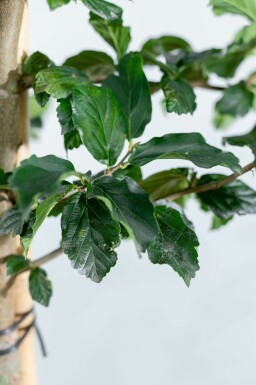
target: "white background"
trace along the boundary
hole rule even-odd
[[[179,276],[168,267],[152,265],[145,256],[142,260],[138,259],[133,245],[127,241],[118,249],[119,259],[116,266],[100,285],[78,275],[72,268],[64,255],[47,266],[49,276],[53,282],[54,295],[48,310],[37,306],[38,316],[50,356],[44,360],[38,350],[40,385],[171,385],[256,385],[255,357],[256,351],[256,294],[255,217],[251,216],[236,219],[220,231],[210,233],[210,216],[199,211],[196,202],[191,202],[186,213],[194,223],[201,243],[199,250],[201,268],[188,290]],[[148,37],[157,37],[163,34],[174,34],[187,38],[197,50],[222,46],[230,41],[237,30],[246,24],[246,20],[239,17],[224,16],[220,18],[214,17],[208,5],[208,0],[183,0],[133,1],[123,0],[118,3],[124,7],[124,22],[132,27],[133,42],[130,49],[137,50]],[[85,49],[94,49],[112,51],[88,25],[88,12],[84,6],[72,4],[50,13],[45,0],[30,0],[30,52],[38,50],[49,55],[56,63],[61,64],[65,58]],[[164,114],[161,104],[161,95],[154,97],[154,117],[142,140],[167,133],[199,131],[205,135],[209,143],[220,146],[222,133],[215,131],[211,124],[213,106],[220,94],[198,89],[197,94],[199,107],[193,117]],[[45,127],[41,135],[41,140],[33,143],[30,150],[40,156],[50,153],[65,157],[59,127],[52,104],[45,118]],[[60,234],[58,221],[49,219],[35,239],[33,250],[34,257],[38,257],[59,246]],[[68,155],[78,169],[97,171],[100,167],[84,149]],[[255,116],[252,114],[245,119],[239,119],[225,134],[244,133],[253,127]],[[145,175],[161,169],[189,164],[185,162],[163,161],[145,166]],[[254,64],[252,59],[244,64],[238,72],[237,79],[247,76]],[[253,158],[248,150],[234,148],[244,165]],[[256,188],[255,180],[251,173],[243,179]],[[229,172],[220,168],[213,171]],[[220,80],[212,78],[215,83]]]

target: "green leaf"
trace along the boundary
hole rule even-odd
[[[17,274],[23,271],[28,268],[30,264],[30,260],[26,259],[24,256],[18,255],[12,255],[8,256],[6,264],[6,272],[7,276],[9,276]]]
[[[226,225],[228,223],[233,219],[233,216],[230,217],[226,219],[222,219],[218,217],[215,214],[213,217],[211,228],[211,230],[217,230],[222,227]]]
[[[25,234],[25,235],[21,237],[21,243],[24,249],[25,255],[27,255],[30,246],[37,232],[44,221],[49,214],[63,197],[73,188],[67,187],[62,194],[58,194],[52,195],[47,198],[41,203],[37,206],[35,213],[35,217],[30,227],[29,228],[29,232]]]
[[[71,99],[69,96],[68,98],[62,99],[59,100],[59,104],[57,108],[57,116],[62,129],[60,134],[65,134],[74,130],[76,130],[75,129],[72,117],[73,112],[72,110]]]
[[[50,95],[46,92],[42,92],[34,95],[37,102],[42,108],[45,107],[48,102],[50,98]]]
[[[222,219],[225,220],[229,218],[235,214],[241,215],[250,214],[256,214],[256,192],[243,182],[239,180],[235,180],[215,190],[199,193],[198,196],[203,203],[205,205],[217,216]],[[209,175],[205,175],[200,178],[199,184],[205,184],[215,182],[225,177],[224,175],[214,174]]]
[[[88,7],[90,11],[102,18],[109,21],[118,21],[122,19],[122,14],[123,12],[121,8],[112,3],[102,0],[82,0],[83,3]]]
[[[66,150],[71,150],[77,148],[79,148],[82,144],[82,142],[79,134],[77,130],[76,130],[69,132],[65,134],[64,135],[64,146]]]
[[[189,114],[187,113],[193,114],[196,108],[196,97],[193,89],[188,82],[182,79],[171,80],[165,75],[162,80],[162,88],[164,92],[166,99],[166,110],[170,113],[174,112],[179,115],[184,114]]]
[[[37,302],[44,306],[48,307],[52,294],[52,287],[51,283],[48,279],[47,277],[47,273],[43,269],[39,268],[36,268],[31,271],[29,278],[29,288],[32,299]]]
[[[223,138],[224,143],[227,143],[234,146],[241,146],[239,147],[247,146],[251,149],[255,157],[256,157],[256,125],[250,132],[244,135],[238,136],[227,137]]]
[[[126,117],[128,123],[127,128],[127,136],[129,139],[136,138],[142,135],[147,124],[150,122],[152,113],[152,105],[149,85],[143,70],[143,63],[140,54],[136,53],[130,53],[123,58],[117,67],[117,71],[119,72],[119,76],[113,75],[108,78],[103,84],[106,88],[111,89],[121,105]]]
[[[51,10],[54,10],[59,7],[66,4],[70,3],[71,0],[47,0],[49,6]]]
[[[121,169],[119,169],[113,173],[113,177],[118,179],[122,179],[128,176],[129,177],[134,180],[134,181],[139,182],[142,180],[142,173],[140,167],[136,166],[129,165],[125,168]],[[104,174],[100,175],[103,176],[103,175]]]
[[[54,67],[42,70],[36,74],[34,89],[36,96],[46,92],[49,95],[53,97],[58,99],[65,98],[71,94],[72,89],[75,85],[84,84],[88,84],[88,77],[81,72],[73,68],[69,67],[59,66],[61,67]]]
[[[39,158],[33,154],[29,159],[22,161],[20,166],[15,169],[9,181],[11,187],[19,193],[19,204],[24,211],[28,210],[36,196],[43,193],[47,194],[50,193],[54,193],[57,189],[61,180],[76,172],[72,163],[66,160],[64,160],[53,155],[49,155],[44,157]]]
[[[44,54],[38,51],[37,51],[25,59],[22,64],[22,71],[24,76],[28,76],[35,75],[41,70],[54,66],[54,63]]]
[[[225,78],[232,78],[235,74],[237,69],[246,56],[246,53],[244,49],[238,49],[233,51],[220,51],[215,53],[211,56],[206,59],[204,65],[206,72],[211,73],[215,73],[219,76]]]
[[[252,0],[211,0],[211,3],[213,6],[214,11],[218,14],[227,13],[235,13],[244,15],[255,21],[256,21],[256,3]]]
[[[117,255],[114,249],[118,246],[120,239],[120,227],[118,223],[112,219],[111,215],[104,203],[94,199],[87,201],[85,193],[76,193],[68,200],[64,208],[61,221],[62,231],[62,246],[64,251],[72,262],[72,266],[81,274],[85,275],[96,282],[100,282],[104,277],[116,263],[117,259]]]
[[[168,134],[162,137],[155,137],[148,142],[137,146],[129,159],[129,163],[138,166],[142,166],[154,160],[161,159],[180,159],[189,160],[199,167],[206,168],[211,168],[215,166],[220,165],[227,167],[236,172],[241,172],[241,167],[239,161],[232,153],[223,151],[217,148],[207,144],[203,136],[198,133],[181,133],[177,134]]]
[[[190,170],[183,168],[178,169],[173,169],[156,173],[143,180],[139,183],[143,190],[149,194],[151,200],[154,201],[168,197],[171,194],[189,187],[188,180],[188,171]]]
[[[119,59],[125,54],[128,48],[129,44],[131,40],[130,28],[123,26],[122,21],[108,21],[92,13],[90,15],[90,23],[94,29],[116,52]]]
[[[0,220],[0,236],[8,234],[12,234],[13,238],[14,237],[18,235],[21,234],[24,222],[22,216],[21,210],[20,210],[16,205],[9,210],[4,213]]]
[[[154,214],[153,205],[150,203],[148,195],[139,187],[137,183],[128,177],[127,177],[122,180],[118,180],[112,177],[103,177],[96,180],[91,184],[88,185],[88,198],[96,197],[103,200],[106,205],[111,209],[114,218],[122,224],[127,229],[129,233],[136,241],[140,250],[145,251],[150,243],[157,236],[157,226]]]
[[[196,234],[187,224],[183,219],[179,211],[165,206],[156,206],[155,210],[159,228],[159,234],[155,241],[148,247],[148,253],[150,261],[155,264],[166,264],[170,266],[179,274],[188,287],[190,284],[191,279],[195,277],[196,271],[199,271],[198,256],[196,248],[199,244]]]
[[[144,43],[144,44],[141,50],[144,57],[145,54],[150,54],[156,57],[164,55],[169,52],[178,50],[185,51],[191,51],[192,49],[189,43],[183,39],[180,38],[175,36],[162,36],[160,37],[151,39]]]
[[[227,128],[233,123],[235,119],[233,116],[226,114],[222,114],[222,113],[218,111],[218,105],[215,106],[214,117],[213,122],[215,127],[219,129],[223,129]]]
[[[80,86],[73,89],[72,98],[73,122],[80,135],[82,141],[92,155],[100,162],[109,166],[115,164],[122,151],[124,145],[126,128],[126,122],[121,107],[111,91],[106,89],[94,86]]]
[[[236,117],[239,116],[243,116],[247,114],[252,106],[253,102],[253,94],[248,90],[247,90],[245,82],[243,81],[235,85],[228,87],[224,92],[223,96],[217,103],[216,108],[220,113]]]
[[[83,51],[76,55],[69,58],[65,61],[63,65],[75,68],[80,71],[84,73],[93,81],[97,80],[98,81],[106,78],[115,71],[115,66],[112,58],[104,52],[94,51]]]

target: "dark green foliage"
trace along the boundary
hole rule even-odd
[[[9,181],[11,187],[19,193],[19,203],[23,210],[26,212],[33,202],[34,198],[43,193],[52,193],[57,190],[61,179],[63,179],[75,173],[74,167],[72,163],[66,160],[64,160],[53,155],[49,155],[41,158],[39,158],[34,155],[27,160],[24,160],[18,168],[16,168]]]
[[[118,180],[111,177],[102,177],[97,180],[88,186],[88,190],[89,198],[96,197],[103,200],[110,209],[114,218],[121,223],[136,242],[139,250],[145,251],[157,234],[157,226],[154,214],[153,206],[150,202],[147,194],[131,178],[127,177],[122,180]]]
[[[150,259],[152,263],[159,264],[168,264],[180,275],[188,287],[190,284],[190,280],[195,277],[196,270],[199,270],[198,255],[196,248],[199,244],[196,234],[183,219],[179,211],[165,206],[157,206],[155,209],[157,219],[159,227],[159,233],[154,243],[151,244],[148,250],[149,259]]]
[[[22,64],[22,70],[24,75],[28,76],[35,75],[41,70],[45,69],[49,67],[54,66],[54,63],[44,54],[38,51],[25,59]]]
[[[124,146],[126,127],[126,122],[121,108],[118,101],[114,96],[111,90],[106,89],[94,86],[80,86],[74,88],[72,94],[73,123],[80,135],[82,141],[92,155],[100,162],[109,166],[112,166],[117,160]]]
[[[112,3],[102,0],[81,0],[89,9],[92,12],[102,18],[106,20],[112,21],[116,21],[121,20],[123,12],[121,8]]]
[[[244,146],[248,146],[252,151],[255,157],[256,157],[256,125],[250,132],[244,135],[238,136],[226,137],[222,140],[224,140],[224,143],[228,143],[230,145],[243,147]]]
[[[52,286],[50,281],[48,280],[46,272],[42,269],[40,268],[36,268],[31,271],[29,278],[29,288],[32,299],[37,302],[43,305],[44,306],[48,306],[52,295]]]
[[[125,54],[128,48],[129,44],[131,40],[130,28],[123,26],[122,21],[110,21],[103,19],[105,18],[100,17],[93,13],[90,13],[90,23],[98,34],[100,34],[105,41],[115,50],[119,59]]]
[[[189,187],[188,177],[189,175],[189,169],[172,169],[165,171],[159,172],[150,176],[144,180],[139,183],[142,188],[148,193],[152,201],[156,201],[160,199],[168,197],[171,194]]]
[[[186,134],[168,134],[162,137],[157,137],[144,144],[138,145],[128,161],[133,165],[142,166],[154,160],[161,159],[184,159],[189,160],[199,167],[205,168],[209,168],[219,165],[231,168],[231,170],[240,172],[241,168],[238,160],[232,153],[223,151],[215,147],[208,145],[202,135],[198,133],[190,133]]]
[[[62,129],[61,132],[62,134],[66,134],[76,129],[75,128],[72,117],[73,110],[72,112],[71,98],[69,96],[68,98],[62,99],[59,100],[59,105],[57,108],[57,116]]]
[[[228,219],[235,214],[241,215],[252,214],[256,214],[256,192],[243,182],[239,180],[235,180],[215,190],[199,193],[198,196],[205,206],[210,210],[218,217],[224,220]],[[204,184],[208,183],[215,182],[224,177],[224,175],[214,174],[209,175],[205,175],[200,178],[199,184]]]
[[[113,60],[109,55],[103,52],[95,51],[83,51],[78,54],[69,58],[65,61],[63,65],[75,68],[80,71],[84,73],[93,81],[98,81],[104,79],[115,71],[115,68]]]
[[[103,278],[116,263],[117,257],[116,252],[113,250],[118,246],[120,238],[120,226],[111,216],[110,212],[103,202],[93,199],[87,200],[85,193],[77,193],[68,200],[64,208],[61,224],[62,226],[62,246],[72,263],[73,268],[79,271],[79,273],[87,276],[96,282],[100,282]]]
[[[15,206],[9,210],[4,213],[0,220],[0,236],[7,234],[12,234],[13,237],[20,234],[22,231],[24,221],[23,220],[22,216],[22,212],[19,207]]]
[[[174,112],[179,115],[184,114],[189,114],[187,113],[193,114],[196,108],[196,97],[192,88],[187,81],[182,79],[172,80],[165,75],[162,80],[162,88],[164,92],[166,100],[166,109],[168,113]]]
[[[175,132],[171,124],[169,133],[161,137],[154,137],[143,144],[132,140],[143,135],[152,117],[151,94],[163,90],[167,112],[180,114],[193,114],[196,108],[196,95],[194,88],[201,87],[219,91],[221,95],[216,105],[214,121],[217,128],[226,127],[238,117],[243,117],[256,106],[256,79],[254,74],[236,84],[231,80],[227,88],[219,87],[218,79],[212,84],[214,74],[224,78],[232,78],[243,61],[255,53],[256,39],[256,22],[252,22],[241,29],[226,48],[212,48],[196,52],[188,42],[180,37],[166,35],[148,40],[139,52],[128,52],[131,39],[131,28],[123,25],[122,9],[116,5],[103,0],[80,0],[90,11],[90,25],[115,51],[115,59],[104,52],[96,50],[85,50],[66,59],[63,66],[56,66],[52,60],[40,52],[36,52],[24,60],[18,85],[22,91],[33,84],[35,96],[32,100],[36,112],[31,115],[34,125],[40,126],[42,110],[35,101],[44,106],[51,97],[57,99],[57,114],[66,151],[83,145],[97,161],[107,167],[93,176],[88,166],[79,174],[71,162],[51,155],[40,158],[33,156],[14,169],[12,176],[0,169],[0,201],[8,200],[14,206],[0,218],[0,236],[7,234],[20,235],[21,243],[26,254],[39,229],[48,216],[57,216],[61,214],[62,246],[74,268],[96,282],[100,282],[117,262],[117,255],[115,250],[123,239],[131,238],[136,243],[138,253],[148,251],[149,258],[153,263],[170,265],[188,285],[199,268],[197,251],[198,241],[192,225],[181,211],[192,191],[201,203],[201,209],[213,216],[212,229],[218,229],[230,221],[235,214],[256,214],[256,191],[237,179],[219,188],[215,183],[225,176],[219,174],[205,175],[198,179],[196,172],[193,168],[174,168],[172,160],[187,160],[197,167],[207,169],[217,166],[224,166],[236,173],[232,178],[237,178],[239,173],[252,167],[241,168],[239,161],[234,154],[209,145],[200,133]],[[7,271],[10,275],[32,269],[29,284],[33,299],[48,306],[52,292],[51,285],[44,270],[36,268],[22,256],[13,255],[7,259]],[[256,7],[252,0],[210,0],[215,12],[221,14],[229,12],[245,16],[250,20],[256,20]],[[231,145],[248,146],[256,156],[256,127],[248,134],[223,138],[224,142]],[[169,169],[143,178],[141,167],[153,161],[168,159]],[[47,0],[51,10],[74,1],[68,0]],[[197,193],[200,184],[206,185],[203,192]],[[155,66],[148,71],[148,65]]]
[[[30,263],[30,260],[26,259],[24,256],[18,255],[11,255],[9,256],[8,256],[6,264],[6,272],[8,276],[15,275],[25,270],[29,267]]]
[[[232,116],[236,117],[239,116],[243,116],[247,114],[252,107],[253,99],[253,95],[246,87],[245,81],[230,87],[225,90],[222,98],[217,102],[216,107],[217,111],[223,114]]]
[[[36,95],[41,95],[39,94],[45,93],[57,99],[65,98],[71,94],[71,91],[74,86],[80,84],[88,84],[88,79],[86,75],[72,67],[62,67],[54,67],[42,70],[37,73],[35,80],[34,90]]]
[[[116,97],[119,101],[125,114],[127,121],[127,132],[126,132],[128,139],[136,138],[142,135],[146,126],[151,120],[152,108],[150,92],[148,82],[142,68],[142,59],[140,55],[136,53],[132,53],[127,55],[122,59],[117,67],[117,70],[120,76],[112,75],[104,82],[104,87],[111,89]]]

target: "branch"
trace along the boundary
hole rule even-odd
[[[30,270],[41,266],[49,262],[59,256],[63,253],[63,251],[62,247],[60,247],[48,254],[31,262],[31,263],[26,270]]]
[[[130,155],[135,147],[138,143],[131,145],[128,151],[124,157],[122,159],[116,166],[112,167],[105,172],[105,176],[110,176],[116,171],[125,166],[125,162],[126,160]]]
[[[185,195],[188,195],[194,193],[199,193],[213,190],[218,189],[226,184],[227,184],[238,178],[242,175],[248,172],[254,168],[256,163],[252,162],[244,167],[240,173],[237,172],[232,174],[231,175],[217,181],[218,182],[213,182],[206,184],[188,188],[174,193],[165,198],[171,200],[175,200]]]

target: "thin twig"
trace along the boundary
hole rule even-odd
[[[49,262],[59,256],[63,253],[63,251],[62,247],[60,247],[46,255],[31,262],[31,263],[26,270],[30,270],[41,266]]]
[[[106,170],[105,175],[106,176],[110,176],[116,171],[125,166],[125,162],[126,160],[130,155],[135,147],[138,143],[137,143],[133,145],[129,148],[129,149],[125,156],[122,159],[117,165]]]
[[[232,174],[231,175],[219,180],[218,181],[192,187],[176,192],[172,194],[165,198],[166,199],[171,200],[175,200],[185,195],[188,195],[194,193],[199,193],[214,190],[219,188],[229,183],[238,178],[242,175],[248,172],[254,168],[255,168],[255,163],[253,162],[244,167],[240,173],[237,172]]]

